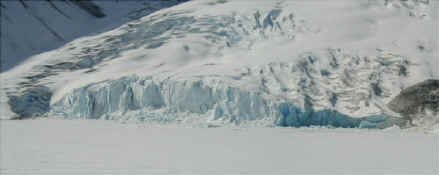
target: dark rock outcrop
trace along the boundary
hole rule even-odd
[[[431,79],[417,84],[407,88],[401,91],[399,95],[394,98],[388,105],[389,108],[394,111],[401,114],[401,115],[410,120],[412,120],[416,117],[422,116],[426,111],[432,112],[434,116],[438,116],[439,112],[439,80]]]
[[[74,3],[79,7],[95,17],[100,18],[107,16],[102,12],[102,11],[100,7],[95,4],[95,3],[90,0],[70,0]]]
[[[8,102],[10,106],[12,111],[18,115],[17,119],[21,119],[30,118],[42,115],[46,113],[50,110],[50,101],[52,93],[48,87],[42,86],[37,86],[27,89],[19,95],[13,95],[9,96],[9,100]]]

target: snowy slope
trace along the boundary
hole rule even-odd
[[[436,32],[438,20],[438,1],[383,1],[379,0],[361,1],[352,0],[322,1],[295,1],[197,0],[162,10],[108,32],[78,39],[56,50],[37,55],[11,70],[1,74],[3,83],[2,116],[23,118],[44,115],[72,118],[96,118],[196,124],[245,124],[293,126],[328,125],[339,127],[385,128],[394,124],[404,126],[407,121],[403,116],[387,108],[387,104],[405,88],[428,79],[439,79],[439,72],[436,67],[439,63],[437,55],[439,44]]]
[[[46,51],[59,47],[68,42],[79,37],[99,33],[117,27],[131,20],[136,19],[160,9],[177,4],[179,0],[132,0],[128,1],[108,0],[103,0],[79,1],[73,0],[63,1],[57,0],[53,1],[49,0],[27,1],[11,0],[11,1],[1,1],[1,66],[0,70],[5,71],[20,63],[28,57]]]

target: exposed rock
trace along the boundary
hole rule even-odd
[[[10,106],[12,111],[18,115],[17,119],[22,119],[40,116],[48,112],[50,108],[50,101],[52,93],[48,87],[42,86],[36,86],[31,88],[27,89],[19,95],[13,95],[9,96],[9,100],[8,102]]]
[[[387,106],[394,111],[399,113],[411,121],[424,117],[427,115],[431,115],[436,118],[439,118],[439,80],[431,79],[414,85],[405,89],[401,91],[399,95],[394,98]]]
[[[106,16],[102,11],[100,7],[95,4],[95,3],[90,0],[71,0],[71,1],[84,10],[90,14],[98,18],[101,18]]]

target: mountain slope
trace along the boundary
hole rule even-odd
[[[44,115],[72,118],[97,118],[159,122],[174,122],[192,124],[244,124],[294,126],[327,125],[340,127],[384,128],[394,124],[405,126],[408,121],[404,117],[388,108],[386,104],[407,87],[428,79],[438,79],[439,73],[435,67],[438,63],[438,38],[435,32],[438,21],[438,3],[425,1],[374,1],[360,2],[352,0],[342,0],[334,2],[312,1],[227,1],[223,0],[207,1],[198,0],[186,3],[167,9],[162,10],[108,32],[95,36],[80,38],[56,50],[38,55],[2,75],[4,97],[2,107],[10,112],[4,116],[23,118]]]
[[[107,1],[99,0],[66,0],[62,1],[58,0],[43,0],[35,1],[16,0],[12,1],[1,1],[1,60],[0,71],[5,71],[20,63],[28,57],[46,51],[59,47],[72,40],[79,37],[99,33],[117,27],[131,20],[137,19],[160,9],[174,5],[183,2],[178,0],[137,0],[123,1],[111,0]]]

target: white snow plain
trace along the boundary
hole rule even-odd
[[[156,126],[140,124],[122,124],[112,121],[88,120],[51,120],[0,121],[1,149],[0,175],[29,174],[35,175],[68,174],[122,174],[126,175],[139,174],[196,174],[200,175],[235,174],[287,174],[292,175],[299,174],[340,175],[345,174],[354,175],[358,174],[409,175],[437,175],[439,171],[439,136],[412,131],[393,129],[381,130],[335,129],[313,128],[301,129],[285,128],[185,128],[178,126]]]

